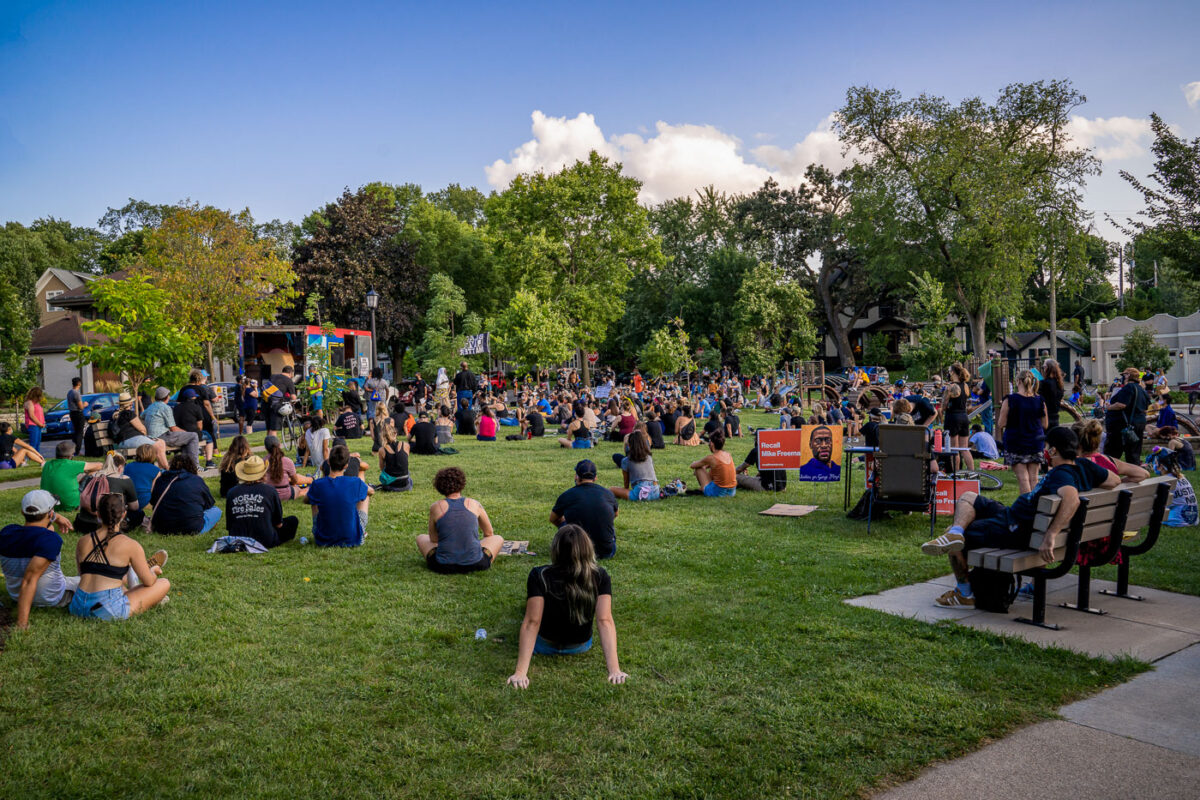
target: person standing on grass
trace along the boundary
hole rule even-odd
[[[439,574],[454,574],[488,570],[503,545],[503,538],[495,534],[487,513],[479,502],[462,494],[466,481],[465,474],[459,467],[449,467],[437,471],[433,481],[434,489],[444,497],[430,506],[428,518],[428,531],[416,537],[416,544],[429,569]]]
[[[478,380],[469,368],[467,361],[461,361],[459,372],[453,377],[453,385],[456,392],[456,399],[460,408],[464,403],[469,407],[472,403]]]
[[[29,437],[29,444],[36,452],[40,452],[42,437],[46,424],[43,403],[44,395],[41,387],[35,385],[29,389],[23,405],[25,426]]]
[[[161,576],[168,552],[160,549],[148,560],[141,544],[120,532],[126,511],[124,499],[119,495],[111,494],[102,497],[97,511],[102,526],[98,530],[80,538],[77,544],[76,553],[80,581],[69,606],[69,612],[77,617],[107,620],[122,620],[166,602],[171,583]]]
[[[533,655],[565,655],[583,653],[591,648],[593,640],[593,621],[598,629],[610,684],[623,684],[629,676],[620,669],[617,648],[617,636],[612,614],[611,579],[606,570],[598,566],[590,537],[580,526],[568,524],[559,529],[551,543],[551,564],[533,568],[527,579],[527,603],[519,637],[517,665],[507,684],[520,689],[529,688],[528,672]]]
[[[725,437],[721,431],[716,431],[710,436],[708,444],[711,454],[689,465],[700,485],[700,491],[707,497],[720,497],[735,496],[737,488],[736,468],[732,457],[724,451]]]
[[[289,403],[297,397],[297,392],[293,379],[293,367],[285,364],[280,373],[271,376],[263,386],[259,398],[260,403],[266,403],[266,425],[268,434],[278,436],[283,426],[283,418],[278,411],[285,403]]]
[[[329,475],[315,480],[302,500],[312,506],[313,538],[316,545],[324,547],[355,547],[363,544],[369,519],[369,502],[374,492],[360,476],[345,474],[350,460],[350,452],[345,445],[337,445],[331,449],[327,463],[330,470]]]
[[[1012,468],[1017,478],[1020,492],[1024,494],[1033,490],[1042,461],[1046,427],[1048,420],[1045,402],[1038,392],[1039,382],[1030,370],[1022,370],[1017,377],[1017,391],[1006,396],[1002,402],[996,425],[997,434],[1004,446],[1006,464]]]
[[[597,559],[612,558],[616,554],[615,519],[619,510],[616,498],[612,491],[596,483],[597,469],[594,462],[585,458],[575,466],[575,486],[562,493],[557,499],[550,515],[550,522],[555,525],[573,524],[581,526],[592,539]]]
[[[86,410],[81,391],[82,381],[78,376],[71,379],[71,387],[66,398],[69,417],[72,427],[72,440],[75,446],[75,452],[82,452],[84,435],[86,424]]]
[[[79,582],[79,577],[64,576],[61,569],[62,534],[73,530],[67,517],[54,513],[58,500],[47,491],[38,489],[26,493],[20,502],[25,524],[10,524],[0,530],[0,568],[3,572],[8,593],[17,604],[16,625],[19,629],[28,629],[30,610],[34,607],[62,607],[68,605]]]
[[[956,586],[938,597],[935,602],[942,607],[973,607],[975,603],[968,578],[967,551],[980,548],[1027,549],[1029,544],[1041,497],[1058,496],[1061,500],[1058,510],[1047,527],[1040,554],[1047,563],[1056,561],[1055,546],[1061,532],[1065,530],[1079,505],[1079,493],[1087,490],[1117,488],[1121,479],[1117,474],[1085,458],[1078,458],[1079,439],[1070,428],[1059,426],[1045,435],[1046,454],[1049,460],[1049,470],[1035,488],[1020,495],[1010,507],[975,492],[965,492],[955,505],[954,518],[946,533],[921,545],[921,551],[927,555],[948,555],[957,582]],[[1030,395],[1041,401],[1034,386]]]
[[[283,517],[282,505],[277,489],[263,482],[268,470],[268,464],[256,454],[238,462],[234,470],[239,483],[226,494],[226,522],[228,535],[254,539],[267,548],[273,548],[292,540],[298,529],[299,519],[295,516]]]
[[[1144,389],[1139,385],[1137,369],[1130,367],[1123,371],[1123,384],[1112,395],[1105,410],[1105,423],[1106,435],[1103,452],[1113,458],[1120,458],[1131,463],[1140,463],[1146,422],[1146,412],[1150,404],[1150,398]],[[1128,429],[1133,432],[1127,443],[1123,432]]]

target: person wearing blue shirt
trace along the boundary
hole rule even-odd
[[[142,445],[137,448],[135,461],[127,463],[124,470],[124,475],[132,481],[138,496],[139,507],[144,509],[149,506],[154,480],[164,471],[155,463],[156,457],[156,452],[153,445]]]
[[[981,425],[976,424],[971,427],[972,434],[969,438],[969,446],[973,456],[977,458],[996,459],[1000,457],[997,444],[992,435],[984,431]]]
[[[553,409],[550,402],[545,395],[542,395],[536,404],[539,411],[544,414],[547,415],[551,414]]]
[[[363,544],[366,534],[370,497],[375,493],[359,476],[347,476],[345,472],[351,458],[347,446],[339,445],[332,448],[327,462],[330,469],[329,475],[318,479],[311,484],[303,502],[312,505],[314,542],[320,547],[355,547]]]
[[[79,577],[63,576],[60,559],[63,540],[60,534],[73,530],[68,518],[56,514],[53,509],[58,502],[50,492],[36,489],[24,495],[20,504],[25,524],[11,524],[0,530],[0,567],[3,571],[8,593],[17,604],[16,626],[22,630],[28,627],[31,607],[63,607],[69,604],[79,583]]]

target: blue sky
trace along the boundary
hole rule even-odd
[[[88,225],[129,197],[167,203],[186,198],[227,208],[249,207],[257,218],[299,219],[342,191],[372,180],[417,182],[429,191],[453,182],[491,188],[527,166],[553,167],[597,142],[646,181],[645,199],[654,200],[709,183],[731,190],[754,186],[768,173],[787,178],[813,158],[837,159],[836,144],[823,127],[851,84],[894,86],[904,93],[991,97],[1007,82],[1067,77],[1088,97],[1079,131],[1110,157],[1087,195],[1092,208],[1121,212],[1138,207],[1138,199],[1115,175],[1118,168],[1147,172],[1145,118],[1155,110],[1189,136],[1200,135],[1200,100],[1189,106],[1184,87],[1200,80],[1200,3],[745,3],[574,3],[95,3],[4,3],[0,13],[0,219],[27,222],[48,214]],[[536,131],[530,125],[535,110],[543,115]]]

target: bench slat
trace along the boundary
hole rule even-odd
[[[1093,490],[1086,492],[1081,492],[1079,497],[1088,497],[1090,508],[1096,508],[1115,505],[1117,497],[1117,490]],[[1041,497],[1039,501],[1037,511],[1044,514],[1054,515],[1058,508],[1061,498],[1056,494]]]
[[[1017,552],[1001,559],[998,571],[1011,573],[1024,571],[1043,566],[1047,563],[1042,558],[1037,550],[1027,550]],[[1055,562],[1059,561],[1065,556],[1065,547],[1059,547],[1054,550]]]
[[[1104,522],[1099,522],[1083,526],[1082,533],[1080,539],[1081,543],[1103,538],[1109,536],[1112,531],[1112,519]],[[1034,549],[1040,548],[1044,539],[1045,533],[1042,531],[1036,531],[1031,535],[1030,542],[1030,547]]]
[[[985,558],[985,568],[993,570],[999,570],[1004,558],[1015,556],[1025,551],[1017,549],[996,549]]]
[[[1116,505],[1110,505],[1095,507],[1090,505],[1084,519],[1084,524],[1103,522],[1111,522],[1115,513]],[[1151,495],[1133,500],[1128,513],[1131,517],[1136,514],[1151,511],[1155,498]],[[1034,530],[1040,532],[1045,531],[1054,517],[1050,514],[1039,514],[1035,517]]]
[[[1000,548],[981,548],[969,551],[967,555],[969,566],[978,567],[983,567],[987,556],[992,553],[1000,550]]]

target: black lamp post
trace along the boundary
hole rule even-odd
[[[379,296],[377,292],[373,288],[368,291],[366,297],[366,303],[371,313],[371,352],[372,370],[377,366],[376,324],[376,310],[378,306]]]

